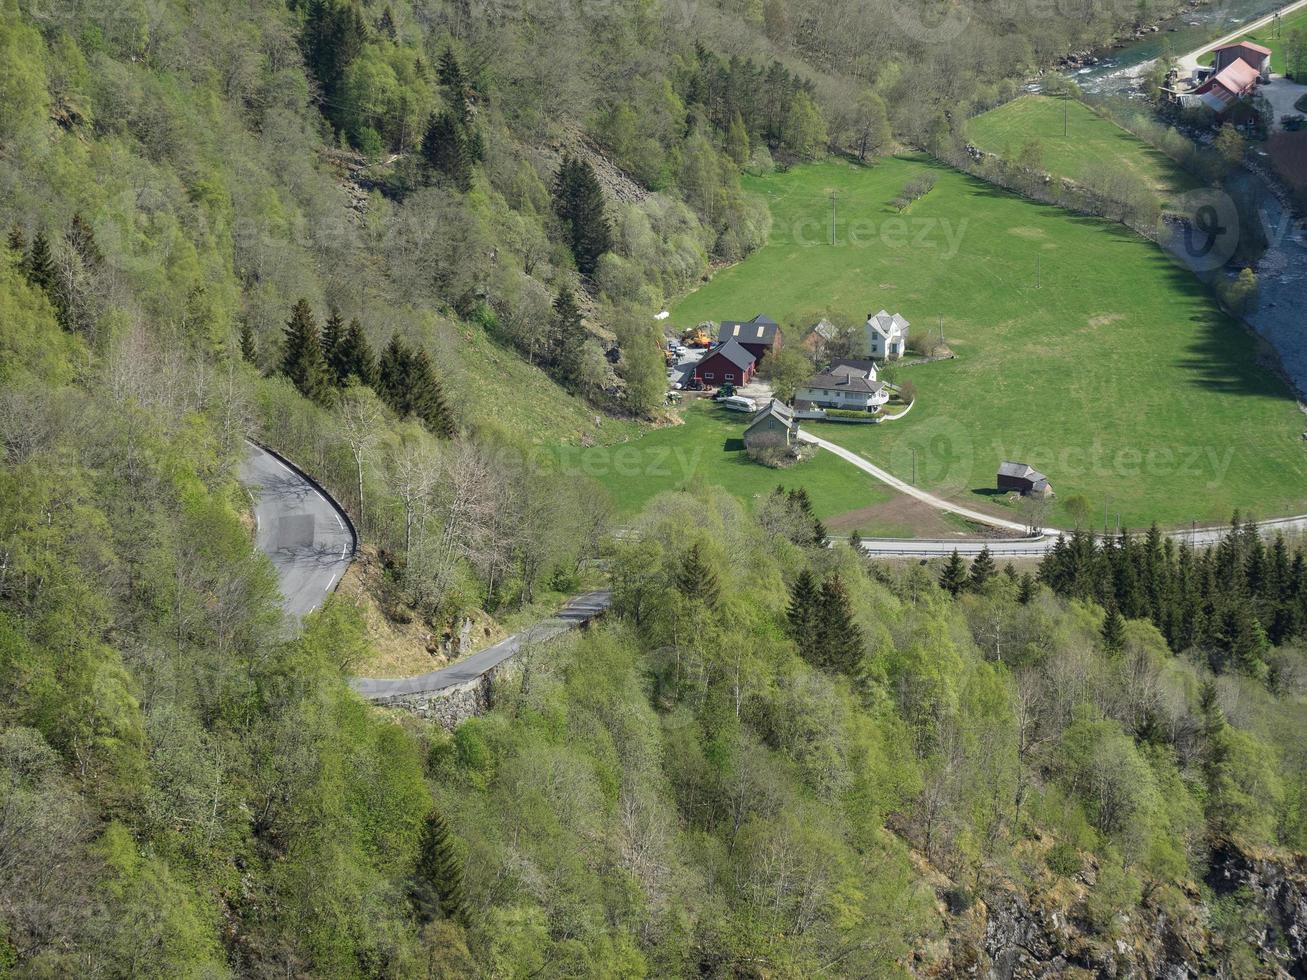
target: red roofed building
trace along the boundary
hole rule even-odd
[[[1192,96],[1200,100],[1218,114],[1223,114],[1244,98],[1251,97],[1261,77],[1258,69],[1240,57],[1236,57],[1217,70],[1214,74],[1193,91]]]
[[[757,364],[754,355],[732,337],[723,344],[708,351],[694,368],[693,377],[708,387],[719,387],[726,382],[735,385],[747,385],[757,371]]]

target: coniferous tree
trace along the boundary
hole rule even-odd
[[[1104,650],[1111,654],[1119,652],[1124,647],[1125,631],[1125,622],[1116,604],[1112,602],[1107,608],[1101,628],[1101,640]]]
[[[38,231],[34,237],[22,267],[25,276],[32,285],[43,290],[53,298],[56,281],[54,264],[49,242],[43,231]]]
[[[242,358],[248,363],[257,364],[257,346],[250,323],[247,319],[242,319],[239,337],[239,347]]]
[[[357,378],[360,383],[376,389],[378,384],[376,358],[359,321],[355,318],[351,320],[347,329],[334,350],[329,362],[337,384],[342,386],[346,385],[351,377]]]
[[[601,256],[611,248],[611,231],[606,212],[602,189],[592,168],[588,162],[565,155],[556,178],[553,193],[554,208],[562,227],[565,240],[572,253],[579,271],[587,275],[593,273]]]
[[[395,23],[394,15],[391,6],[388,4],[384,9],[381,15],[378,19],[376,27],[379,34],[393,42],[397,40],[398,34]]]
[[[982,591],[984,587],[996,573],[996,565],[986,544],[972,563],[969,575],[969,588],[977,592]]]
[[[367,28],[357,3],[352,0],[310,0],[302,41],[305,63],[318,83],[327,102],[325,115],[334,120],[340,119],[341,107],[336,104],[345,72],[362,51],[367,39]]]
[[[704,559],[700,543],[696,542],[684,553],[674,574],[674,586],[684,595],[700,599],[708,608],[715,609],[720,601],[721,585],[716,571],[709,562]]]
[[[331,389],[327,366],[322,351],[319,327],[306,299],[300,299],[293,308],[285,332],[281,370],[304,396],[321,404],[329,399]]]
[[[1022,574],[1019,581],[1017,597],[1019,603],[1023,605],[1028,605],[1033,599],[1036,593],[1037,586],[1034,578],[1027,572]]]
[[[856,670],[863,656],[863,635],[861,629],[854,620],[851,601],[841,578],[836,574],[826,579],[821,586],[817,601],[815,639],[808,659],[820,668],[851,674]]]
[[[564,284],[559,291],[554,301],[549,326],[540,355],[543,362],[548,366],[562,368],[566,350],[580,347],[585,335],[581,312],[571,289]]]
[[[68,243],[85,264],[88,269],[94,269],[100,265],[103,258],[96,242],[93,229],[80,213],[75,213],[71,221],[66,237]]]
[[[322,328],[321,341],[322,352],[329,369],[329,375],[332,383],[338,386],[343,383],[343,379],[336,375],[334,368],[337,351],[344,333],[344,322],[337,308],[333,305],[329,310],[329,315]]]
[[[439,80],[457,114],[459,122],[465,125],[469,122],[468,85],[466,76],[452,48],[447,46],[441,56],[438,68]]]
[[[805,568],[800,571],[790,591],[790,598],[786,613],[788,634],[803,652],[816,638],[819,592],[818,587],[810,571]]]
[[[455,430],[452,414],[448,406],[441,383],[425,350],[418,350],[413,356],[411,363],[412,405],[414,414],[432,434],[447,438],[453,436]]]
[[[948,592],[955,598],[959,596],[966,586],[968,579],[967,565],[960,555],[957,549],[954,549],[941,574],[940,581],[941,588]]]
[[[16,223],[11,227],[7,237],[7,244],[9,248],[21,261],[25,258],[27,249],[27,240],[24,230],[20,224]]]
[[[854,529],[851,533],[848,541],[849,545],[859,556],[863,556],[862,542],[862,538],[858,530]]]
[[[401,418],[408,416],[412,412],[411,375],[412,351],[399,335],[395,332],[381,355],[378,370],[378,394],[387,405]]]
[[[447,824],[439,810],[433,809],[425,819],[421,836],[419,853],[410,890],[411,899],[419,921],[425,923],[443,917],[462,923],[466,923],[466,904],[464,890],[464,865]]]
[[[466,191],[471,187],[473,161],[469,151],[463,126],[451,112],[442,112],[432,117],[422,141],[422,155],[431,168],[451,181],[461,190]]]
[[[742,166],[748,162],[750,154],[750,146],[749,133],[738,110],[733,117],[727,134],[726,145],[726,152],[738,166]]]

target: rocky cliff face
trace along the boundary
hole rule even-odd
[[[1005,877],[990,880],[974,900],[960,898],[960,890],[936,884],[945,936],[937,945],[921,950],[909,968],[918,977],[973,977],[979,980],[1050,980],[1054,978],[1156,978],[1186,980],[1222,975],[1307,979],[1307,856],[1250,852],[1226,843],[1213,852],[1207,883],[1217,897],[1238,894],[1249,914],[1234,939],[1245,944],[1247,953],[1238,972],[1221,974],[1232,937],[1213,928],[1212,913],[1196,884],[1183,890],[1146,888],[1138,907],[1118,919],[1110,935],[1094,925],[1089,906],[1099,868],[1089,860],[1081,874],[1068,878],[1055,876],[1033,861],[1024,867],[1021,882]]]

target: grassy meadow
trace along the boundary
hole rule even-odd
[[[1054,175],[1080,181],[1108,169],[1123,169],[1136,175],[1165,199],[1197,186],[1197,181],[1168,157],[1119,126],[1076,101],[1039,95],[1025,95],[971,119],[968,124],[968,136],[977,147],[1009,159],[1015,159],[1028,141],[1037,140],[1042,147],[1044,167]]]
[[[722,486],[747,504],[770,492],[777,486],[807,488],[818,517],[825,519],[885,502],[895,495],[893,491],[828,453],[818,453],[814,458],[780,471],[753,462],[744,450],[741,436],[750,416],[722,408],[706,399],[690,401],[680,413],[684,424],[653,429],[623,444],[590,447],[560,446],[554,451],[557,464],[600,481],[610,492],[621,515],[634,515],[657,494],[701,484]]]
[[[908,317],[916,334],[942,329],[957,359],[897,369],[919,390],[920,400],[905,420],[877,426],[821,426],[813,430],[908,478],[915,460],[918,484],[979,506],[1004,506],[988,492],[1004,457],[1026,461],[1046,472],[1059,496],[1051,521],[1069,522],[1066,500],[1081,495],[1100,518],[1105,505],[1128,526],[1224,521],[1236,507],[1265,517],[1307,511],[1307,422],[1286,386],[1258,361],[1254,343],[1239,323],[1220,312],[1206,288],[1154,245],[1115,225],[1032,203],[919,157],[887,159],[869,168],[834,160],[747,182],[768,200],[775,220],[769,244],[745,261],[723,271],[671,309],[675,325],[769,313],[785,325],[790,340],[824,311],[853,321],[883,307]],[[936,188],[899,216],[887,205],[911,178],[928,168],[937,174]],[[706,478],[741,480],[750,467],[740,460],[703,467]],[[829,244],[832,193],[836,203],[836,245]],[[674,443],[692,431],[666,430],[660,437]],[[797,469],[805,484],[817,474]],[[774,482],[765,470],[759,484]]]

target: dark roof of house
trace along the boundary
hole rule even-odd
[[[867,359],[840,358],[835,360],[827,373],[834,374],[853,372],[860,372],[865,378],[877,369],[875,361]]]
[[[853,373],[820,373],[807,379],[800,387],[818,390],[834,391],[834,390],[858,392],[872,394],[879,392],[884,388],[884,383],[870,380],[864,376]]]
[[[773,398],[767,406],[756,413],[750,424],[745,430],[745,435],[757,426],[774,418],[789,427],[794,422],[792,410],[777,399]]]
[[[755,356],[734,339],[730,339],[718,347],[708,352],[702,360],[705,361],[714,356],[721,355],[743,371],[755,362]]]
[[[1047,478],[1028,464],[1021,462],[1005,461],[1000,464],[997,475],[1028,480],[1034,483],[1042,482],[1047,483]]]
[[[718,340],[724,343],[732,338],[744,343],[772,344],[780,330],[779,326],[775,321],[763,314],[759,314],[750,321],[723,321],[720,326]]]

